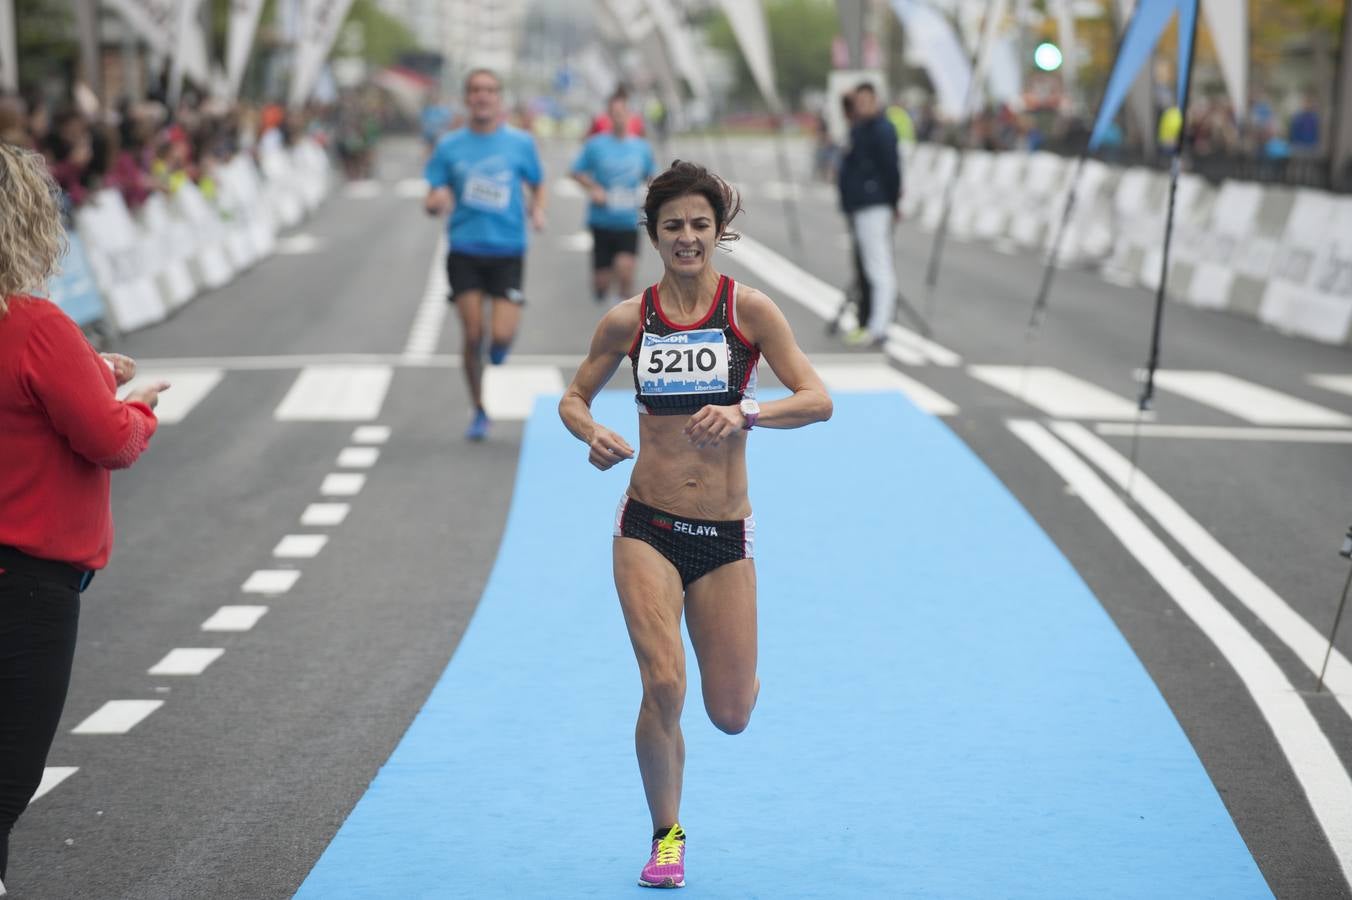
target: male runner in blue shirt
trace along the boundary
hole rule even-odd
[[[593,236],[592,267],[596,302],[605,302],[613,285],[621,300],[634,293],[633,281],[636,258],[641,190],[654,173],[653,154],[646,140],[632,134],[628,126],[630,119],[626,95],[622,88],[614,93],[608,103],[609,132],[595,135],[587,140],[571,170],[572,177],[584,187],[590,199],[587,221]]]
[[[463,335],[463,367],[476,412],[465,436],[472,441],[485,439],[490,423],[482,401],[483,300],[491,299],[489,360],[501,365],[517,332],[524,298],[522,293],[523,263],[527,245],[526,214],[537,231],[545,226],[545,193],[542,168],[533,137],[502,122],[501,81],[493,71],[478,68],[467,75],[465,86],[468,125],[441,138],[426,165],[425,176],[430,188],[424,207],[431,216],[450,212],[447,269],[451,295],[461,319]],[[523,184],[530,187],[528,211]]]

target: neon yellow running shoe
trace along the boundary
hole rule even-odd
[[[662,838],[653,840],[650,858],[641,873],[638,882],[640,886],[658,888],[679,888],[685,886],[684,867],[686,848],[686,836],[680,825],[675,823]]]

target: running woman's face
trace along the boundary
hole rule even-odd
[[[708,263],[718,239],[714,209],[702,194],[688,194],[663,203],[658,212],[656,248],[667,270],[674,275],[698,275]]]
[[[496,78],[487,73],[478,73],[472,77],[466,88],[466,102],[472,122],[479,125],[486,125],[495,122],[500,118],[501,108],[501,88]]]

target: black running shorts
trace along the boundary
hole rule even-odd
[[[636,256],[638,247],[638,233],[636,229],[615,230],[592,227],[591,231],[593,239],[592,260],[594,270],[609,269],[617,255],[622,253]]]
[[[487,256],[467,254],[451,251],[447,258],[447,272],[450,289],[450,300],[454,301],[461,293],[479,291],[489,298],[504,298],[519,305],[525,302],[522,291],[523,273],[523,256]]]
[[[754,558],[755,517],[729,521],[720,521],[693,519],[664,512],[626,496],[621,501],[617,510],[614,536],[641,540],[653,547],[675,567],[685,587],[717,568],[735,561]]]

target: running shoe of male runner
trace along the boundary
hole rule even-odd
[[[638,228],[642,189],[654,172],[655,165],[652,151],[646,140],[629,132],[626,125],[630,118],[625,91],[619,89],[608,101],[608,117],[612,126],[610,131],[589,137],[571,169],[571,175],[586,190],[590,200],[586,221],[593,237],[592,261],[594,297],[599,304],[632,296],[638,240]]]
[[[424,206],[431,216],[450,211],[447,268],[451,301],[456,306],[462,325],[463,368],[474,408],[473,419],[464,436],[472,441],[486,438],[490,423],[482,398],[483,301],[491,300],[489,362],[503,364],[519,326],[524,298],[522,291],[524,257],[527,249],[527,215],[537,231],[544,228],[545,196],[542,167],[534,140],[529,134],[502,121],[501,81],[492,70],[475,69],[465,79],[465,100],[469,124],[441,138],[427,163],[424,174],[430,188]],[[523,188],[530,187],[529,210]]]

